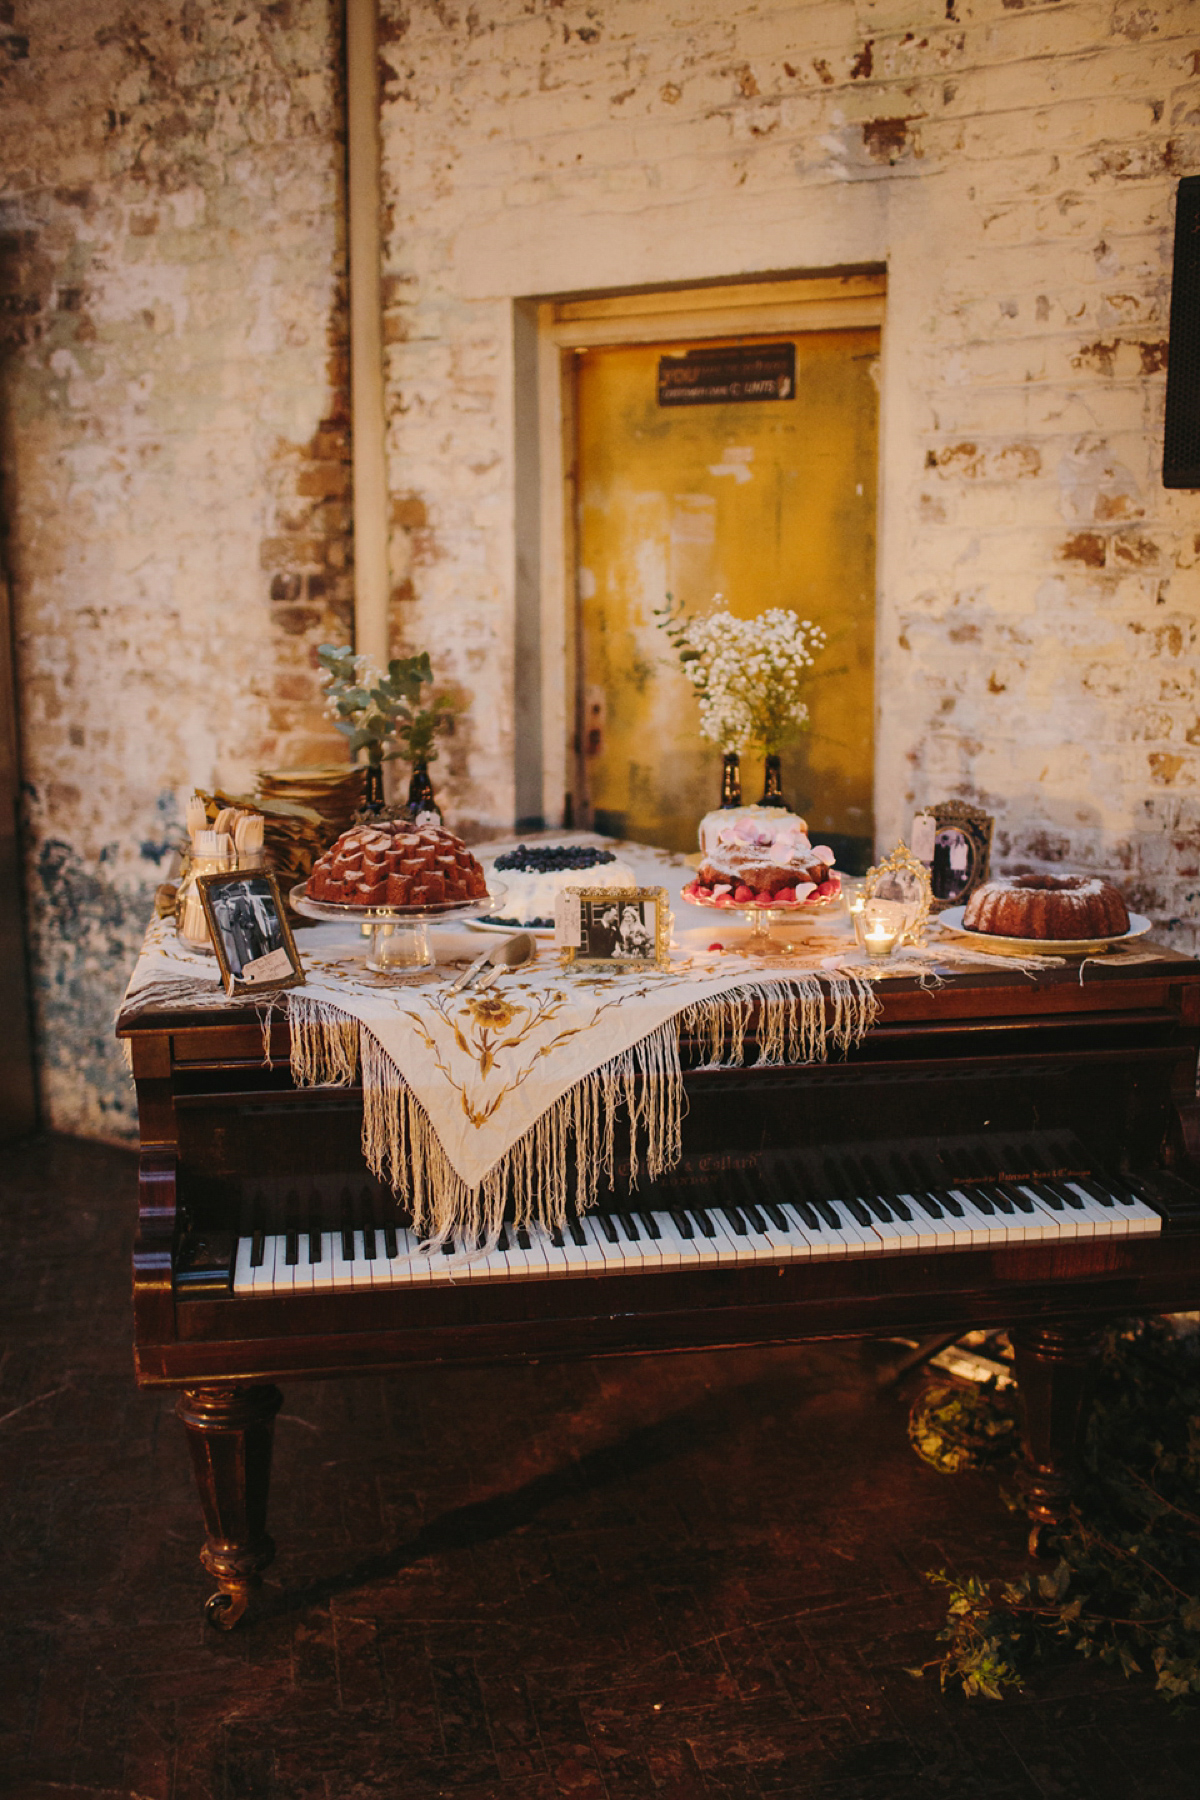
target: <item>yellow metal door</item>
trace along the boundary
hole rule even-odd
[[[658,401],[658,361],[696,347],[685,343],[607,347],[577,352],[577,651],[579,740],[576,761],[580,819],[607,833],[683,851],[695,849],[698,818],[719,802],[720,753],[699,736],[696,700],[652,614],[670,592],[694,614],[718,605],[744,618],[780,605],[824,627],[828,642],[811,673],[809,729],[783,754],[784,795],[822,839],[833,839],[843,868],[866,867],[872,839],[878,329],[797,332],[795,398],[663,407]],[[761,790],[762,757],[742,756],[743,799],[756,800]]]

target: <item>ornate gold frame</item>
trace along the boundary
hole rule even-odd
[[[933,903],[929,869],[901,841],[890,854],[868,870],[861,892],[865,902],[873,898],[882,879],[891,875],[909,877],[917,884],[920,896],[917,913],[905,929],[900,942],[918,944],[924,941],[924,931]]]
[[[668,968],[671,921],[671,915],[666,887],[659,886],[621,889],[613,888],[590,888],[581,886],[564,889],[564,895],[579,899],[581,907],[588,903],[614,905],[654,903],[655,911],[655,953],[653,959],[585,956],[577,946],[563,945],[564,960],[570,967],[600,969],[621,973],[635,973],[648,967]]]

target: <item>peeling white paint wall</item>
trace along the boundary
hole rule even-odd
[[[112,1017],[192,783],[247,784],[257,764],[300,759],[328,746],[311,654],[314,643],[348,628],[345,366],[339,14],[326,0],[245,7],[226,3],[17,0],[0,8],[0,324],[6,348],[0,380],[0,422],[30,838],[30,916],[44,1097],[49,1119],[61,1129],[121,1136],[132,1127],[132,1094],[112,1038]]]

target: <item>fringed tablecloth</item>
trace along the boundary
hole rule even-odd
[[[293,1075],[300,1085],[363,1083],[363,1149],[370,1170],[402,1196],[420,1230],[434,1237],[497,1232],[509,1204],[518,1223],[563,1224],[569,1200],[585,1208],[614,1169],[618,1115],[625,1108],[630,1166],[655,1177],[679,1159],[683,1095],[680,1033],[699,1038],[712,1065],[741,1064],[748,1052],[747,1028],[754,1020],[753,1055],[757,1063],[816,1062],[861,1040],[879,1009],[867,971],[776,966],[730,953],[682,954],[669,969],[621,973],[568,970],[544,947],[537,963],[505,974],[486,993],[452,993],[445,964],[398,984],[366,970],[362,945],[337,926],[300,934],[306,986],[254,1001],[268,1043],[271,1014],[285,1011],[290,1022]],[[225,1000],[213,962],[183,946],[169,922],[152,923],[121,1009],[126,1018],[149,1009],[177,1006],[245,1009],[248,999]],[[463,943],[462,955],[479,949],[479,937]],[[439,955],[454,952],[440,933]]]

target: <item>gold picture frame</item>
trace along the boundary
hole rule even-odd
[[[564,889],[556,902],[556,942],[569,966],[624,973],[669,966],[671,916],[666,887],[590,888],[581,886]]]
[[[278,991],[303,984],[305,977],[285,911],[284,902],[274,873],[267,870],[235,870],[199,876],[197,883],[224,986],[230,997]]]
[[[932,892],[929,870],[901,841],[890,854],[868,870],[861,892],[864,902],[876,899],[898,902],[904,906],[904,926],[900,942],[918,944],[923,943],[925,927],[932,907]]]

